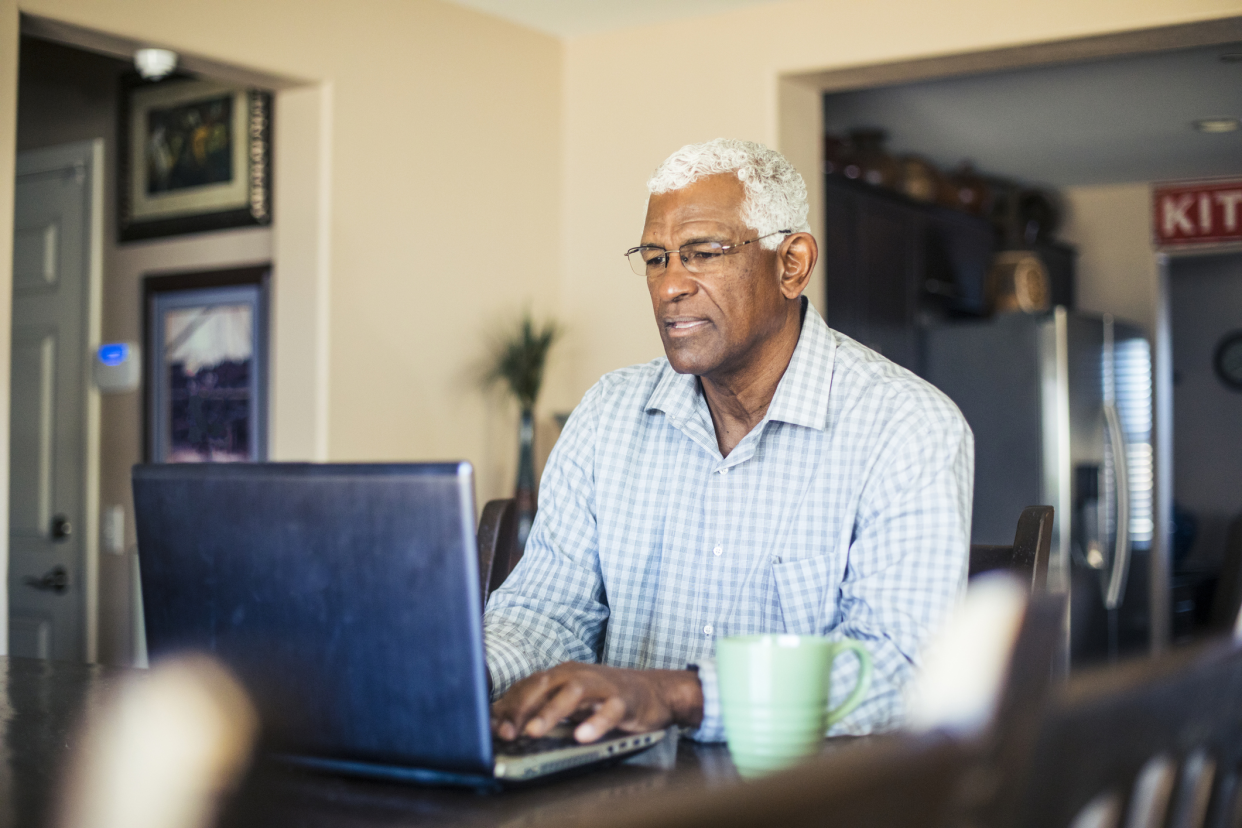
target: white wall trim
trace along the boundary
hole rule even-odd
[[[273,259],[271,322],[271,370],[270,457],[274,460],[301,460],[324,461],[328,459],[330,282],[332,87],[327,83],[277,92],[275,104]]]
[[[20,41],[19,14],[15,0],[0,0],[0,437],[0,527],[0,593],[0,655],[8,655],[9,495],[9,444],[12,296],[12,275],[17,101],[18,83],[18,57]]]
[[[101,396],[92,379],[92,358],[102,338],[103,273],[104,261],[104,175],[105,149],[103,139],[90,140],[90,224],[88,232],[89,270],[88,276],[87,325],[83,363],[85,433],[83,546],[84,564],[84,580],[85,662],[94,664],[98,659],[100,588],[99,566],[101,462]]]

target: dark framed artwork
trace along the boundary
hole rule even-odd
[[[144,280],[145,426],[146,462],[250,462],[266,460],[268,415],[268,304],[270,265],[218,271],[147,276]]]
[[[246,90],[219,83],[182,77],[149,84],[133,76],[121,80],[118,147],[118,233],[121,242],[252,225],[268,225],[271,220],[271,94],[260,90]]]

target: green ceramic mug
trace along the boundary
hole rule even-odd
[[[778,635],[755,635],[721,639],[716,647],[716,662],[723,719],[730,753],[742,776],[756,776],[787,767],[817,752],[829,726],[847,715],[861,702],[870,685],[871,659],[863,644],[854,640],[833,641],[819,636]],[[834,709],[828,709],[833,661],[838,653],[853,652],[860,662],[856,684],[846,699]]]

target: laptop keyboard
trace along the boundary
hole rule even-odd
[[[573,736],[573,725],[560,724],[548,734],[538,738],[522,736],[512,741],[505,741],[497,738],[493,738],[493,750],[496,755],[515,756],[526,756],[565,748],[586,746],[577,742]],[[614,739],[628,738],[633,735],[614,728],[595,743],[607,742]]]

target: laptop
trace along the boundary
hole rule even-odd
[[[634,735],[615,732],[596,743],[579,746],[565,731],[539,740],[494,741],[490,729],[471,465],[465,462],[404,464],[183,464],[134,466],[133,485],[148,652],[154,658],[185,650],[209,651],[232,668],[254,699],[264,724],[264,750],[310,768],[418,782],[481,785],[532,779],[646,750],[664,738],[664,731]]]

